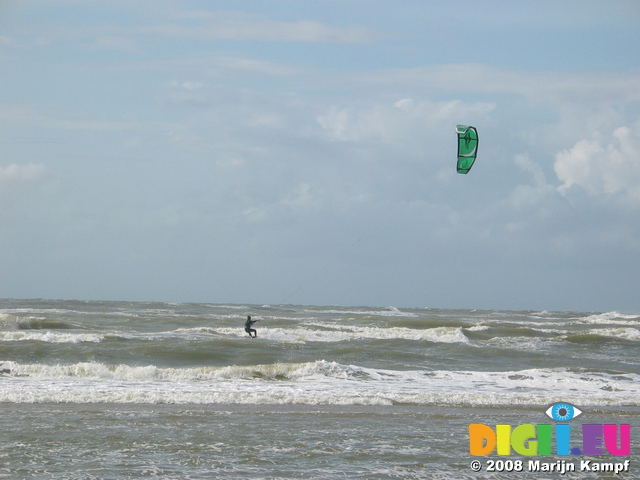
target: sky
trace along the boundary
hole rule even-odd
[[[640,2],[633,0],[412,1],[346,0],[336,1],[0,0],[0,298],[12,298],[459,308],[640,313],[640,43]],[[468,175],[456,174],[456,124],[474,125],[479,133],[478,159]]]

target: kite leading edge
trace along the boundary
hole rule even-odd
[[[457,171],[458,173],[465,174],[469,172],[473,165],[477,156],[478,140],[478,135],[475,127],[462,125],[456,125],[456,131],[458,138]]]

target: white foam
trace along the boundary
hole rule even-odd
[[[468,331],[476,332],[479,331],[485,331],[490,329],[492,327],[485,325],[477,325],[467,328]]]
[[[486,343],[497,348],[510,349],[522,351],[529,351],[533,352],[538,351],[542,351],[552,343],[558,340],[547,339],[535,337],[495,337],[488,340]],[[487,344],[480,344],[475,346],[482,348]]]
[[[631,324],[640,325],[640,316],[636,315],[621,314],[615,311],[605,313],[592,315],[580,319],[575,323],[584,324]]]
[[[374,309],[365,308],[359,309],[349,308],[339,309],[323,309],[321,313],[324,314],[331,314],[343,316],[346,315],[368,316],[399,317],[417,317],[419,314],[412,312],[406,312],[392,306],[387,306],[389,307]],[[305,310],[309,313],[320,313],[315,310]]]
[[[358,340],[385,340],[396,339],[445,343],[468,343],[469,340],[464,333],[462,327],[439,327],[424,329],[415,329],[400,327],[376,327],[339,325],[332,323],[315,322],[306,324],[302,326],[283,328],[277,327],[266,327],[258,328],[258,336],[263,339],[275,341],[295,343],[314,342],[338,342]],[[222,337],[246,337],[244,330],[238,327],[196,327],[194,328],[178,329],[162,335],[174,335],[190,337],[205,335],[216,335]]]
[[[4,313],[0,312],[0,326],[7,328],[15,329],[18,323],[18,317],[15,316],[8,313]]]
[[[616,338],[632,341],[640,341],[640,330],[634,328],[617,328],[595,329],[590,329],[583,333],[587,335],[598,335],[607,337]]]
[[[0,341],[10,341],[14,342],[25,341],[37,341],[51,343],[77,343],[88,342],[97,343],[104,340],[104,336],[96,334],[63,333],[48,331],[43,332],[25,331],[0,331]]]
[[[359,340],[386,340],[395,339],[449,343],[468,343],[469,341],[460,327],[438,327],[427,329],[413,329],[401,327],[390,327],[386,328],[361,326],[338,326],[334,324],[317,324],[313,326],[324,328],[323,330],[307,328],[287,329],[262,329],[261,333],[264,338],[316,342],[335,342]]]
[[[0,402],[153,403],[336,404],[370,404],[385,405],[397,403],[478,406],[482,405],[547,404],[560,399],[580,405],[640,405],[640,374],[615,375],[575,372],[559,369],[536,369],[500,372],[452,371],[407,371],[376,369],[320,360],[316,362],[245,366],[183,368],[161,368],[154,366],[107,365],[96,363],[81,363],[70,365],[19,364],[12,362],[1,363]]]
[[[347,366],[322,360],[314,362],[300,363],[280,363],[250,366],[201,367],[189,368],[161,368],[154,366],[109,365],[95,362],[82,362],[74,364],[51,365],[39,364],[20,364],[9,361],[0,363],[0,369],[10,372],[11,376],[52,379],[77,378],[96,379],[106,379],[122,381],[156,381],[187,382],[211,380],[245,380],[250,379],[273,380],[313,380],[331,378],[342,379],[370,377],[379,379],[380,375],[373,370],[355,366]]]

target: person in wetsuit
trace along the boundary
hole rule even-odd
[[[257,336],[257,331],[253,328],[251,328],[253,324],[259,322],[259,320],[251,320],[251,316],[247,316],[247,319],[245,323],[245,331],[251,336],[249,337],[256,338]]]

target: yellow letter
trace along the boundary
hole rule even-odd
[[[500,425],[496,425],[497,447],[497,455],[511,455],[510,435],[511,437],[511,425],[505,424]]]

